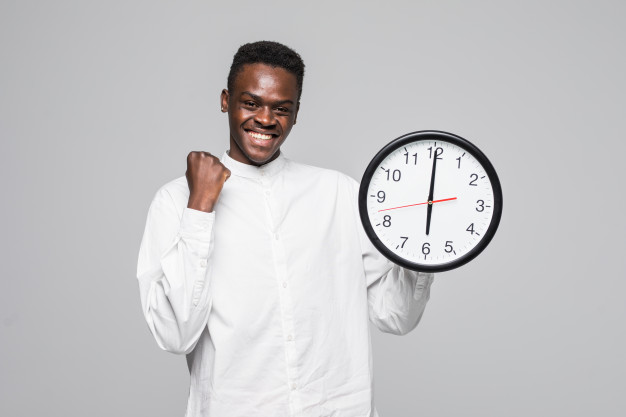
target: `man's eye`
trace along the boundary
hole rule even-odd
[[[245,101],[244,104],[245,105],[249,107],[255,107],[256,105],[256,103],[252,101]]]
[[[284,113],[289,113],[289,109],[284,107],[280,107],[276,109],[278,110],[277,111]]]

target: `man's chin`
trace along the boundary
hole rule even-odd
[[[231,157],[244,163],[258,166],[263,165],[271,161],[277,157],[280,150],[280,146],[274,147],[278,144],[275,142],[271,144],[274,146],[254,146],[254,144],[244,138],[239,142],[231,139]],[[273,142],[276,139],[272,139]]]
[[[277,150],[265,151],[260,152],[255,150],[250,150],[244,153],[246,157],[250,162],[251,164],[259,166],[270,162],[277,157],[279,153],[279,149],[275,149]]]

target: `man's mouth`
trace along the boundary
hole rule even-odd
[[[253,138],[259,140],[263,140],[263,141],[272,139],[273,137],[278,136],[273,134],[262,133],[246,129],[245,131]]]

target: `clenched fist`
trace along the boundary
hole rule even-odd
[[[196,152],[189,152],[187,159],[187,167],[186,176],[190,192],[189,202],[187,207],[193,209],[207,212],[211,212],[220,194],[224,184],[231,174],[230,170],[223,165],[218,158],[207,152],[200,151]]]

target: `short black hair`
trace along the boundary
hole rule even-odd
[[[303,61],[298,53],[292,49],[280,43],[271,41],[258,41],[240,46],[235,55],[231,66],[227,81],[227,89],[232,92],[235,79],[246,64],[262,63],[274,67],[280,67],[290,72],[296,76],[298,91],[298,100],[302,93],[302,88],[305,66]]]

